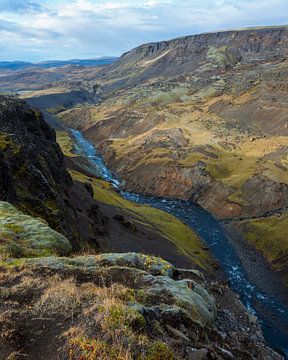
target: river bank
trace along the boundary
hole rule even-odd
[[[184,201],[143,196],[138,194],[132,194],[121,190],[120,186],[120,182],[109,170],[105,165],[102,159],[96,152],[92,153],[91,143],[84,139],[81,133],[75,130],[71,130],[77,145],[82,148],[88,158],[97,168],[100,175],[118,189],[123,197],[138,203],[144,203],[168,212],[179,218],[194,229],[204,240],[210,248],[223,269],[230,283],[232,289],[239,294],[240,298],[244,304],[251,312],[256,314],[260,321],[267,341],[269,345],[280,352],[287,357],[288,353],[287,345],[288,343],[288,318],[286,306],[278,301],[277,295],[267,294],[259,289],[255,278],[250,278],[249,273],[245,268],[246,264],[241,262],[241,258],[227,236],[221,224],[214,219],[211,215],[197,205]]]

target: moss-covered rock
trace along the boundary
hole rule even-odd
[[[74,360],[82,359],[87,360],[97,359],[110,360],[190,360],[195,358],[226,359],[223,354],[232,354],[229,358],[245,360],[257,354],[257,358],[278,360],[280,357],[264,346],[259,327],[246,311],[243,306],[228,289],[216,295],[220,314],[217,322],[213,322],[216,306],[213,298],[204,287],[191,280],[183,279],[184,274],[171,266],[172,271],[163,276],[158,268],[146,267],[146,271],[140,268],[145,267],[145,255],[129,254],[105,254],[101,256],[84,256],[72,258],[47,257],[22,260],[22,264],[6,269],[0,269],[0,300],[5,306],[0,309],[0,337],[1,359],[7,358],[16,351],[21,351],[27,358],[44,359],[60,358]],[[150,262],[158,264],[159,259],[153,257]],[[199,276],[196,281],[204,282]]]
[[[215,317],[216,309],[214,298],[203,287],[192,280],[176,280],[172,278],[175,271],[174,267],[166,261],[159,258],[133,253],[124,253],[122,254],[103,254],[96,256],[83,256],[72,258],[61,258],[49,257],[50,258],[28,259],[27,264],[36,268],[43,267],[59,271],[63,270],[65,271],[70,270],[74,272],[81,270],[93,276],[100,284],[104,281],[106,283],[117,282],[127,286],[128,285],[136,290],[136,300],[144,306],[143,311],[150,314],[153,314],[161,320],[169,318],[169,313],[173,314],[173,319],[177,319],[181,322],[185,318],[203,327],[211,325]],[[131,301],[131,306],[135,308],[135,301]]]
[[[96,269],[115,266],[122,267],[133,268],[139,270],[144,270],[149,273],[156,276],[159,275],[172,276],[174,267],[168,262],[160,258],[136,253],[107,253],[107,254],[79,256],[72,258],[62,258],[60,259],[52,257],[39,259],[30,261],[31,264],[37,264],[55,269],[68,268],[84,268],[92,271]]]
[[[71,251],[71,246],[68,240],[64,236],[50,228],[44,220],[26,215],[7,202],[0,202],[0,236],[1,240],[0,247],[0,253],[4,259],[7,258],[35,257],[39,256],[56,255],[68,255]]]

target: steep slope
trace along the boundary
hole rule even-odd
[[[46,124],[40,111],[32,108],[24,102],[11,97],[0,96],[0,138],[1,142],[0,155],[0,199],[15,205],[27,214],[44,219],[52,228],[68,237],[75,248],[88,243],[95,247],[97,242],[98,233],[103,232],[102,217],[88,190],[82,185],[74,183],[66,169],[64,157],[56,140],[55,132]],[[81,193],[81,201],[79,202]]]

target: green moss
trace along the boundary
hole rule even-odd
[[[157,342],[152,343],[149,348],[146,357],[145,356],[144,360],[175,360],[176,358],[171,350],[165,343],[159,341],[155,341]]]
[[[193,152],[193,153],[188,154],[185,158],[179,161],[179,164],[183,166],[184,167],[190,167],[196,165],[198,161],[203,161],[207,158],[201,154],[197,152]]]
[[[64,155],[71,158],[77,157],[77,155],[73,153],[73,142],[71,137],[68,132],[64,131],[56,131],[56,139]]]
[[[55,106],[57,107],[52,107],[47,109],[47,111],[53,114],[57,114],[61,112],[66,110],[67,109],[63,106]]]
[[[5,133],[1,133],[0,131],[0,151],[8,150],[12,151],[12,154],[15,155],[19,152],[20,146],[17,144],[13,143],[12,139]]]
[[[69,254],[71,250],[71,246],[68,240],[62,235],[51,229],[43,220],[34,218],[24,214],[8,203],[4,202],[0,202],[0,236],[1,240],[0,249],[0,253],[4,258],[15,257],[33,257],[53,255],[65,255]]]
[[[125,304],[118,304],[110,307],[108,312],[103,320],[109,328],[113,330],[117,329],[121,329],[124,331],[127,327],[132,329],[136,328],[139,330],[144,328],[146,324],[146,321],[143,315],[138,312],[132,308],[124,305]]]
[[[8,134],[0,133],[0,150],[5,150],[8,146],[10,143],[10,141],[7,135]]]
[[[20,224],[11,223],[7,223],[9,224],[4,224],[4,227],[8,229],[9,230],[10,230],[15,234],[20,234],[24,231],[24,227],[19,225]]]
[[[242,197],[243,195],[241,191],[239,190],[237,191],[228,197],[228,200],[241,206],[247,206],[249,205],[247,201],[245,201]]]
[[[34,112],[36,121],[40,121],[41,117],[42,119],[42,115],[41,111],[38,110],[34,108],[33,110]]]
[[[24,256],[24,250],[22,246],[14,241],[10,241],[2,249],[2,254],[7,257],[12,258],[20,258]]]
[[[11,269],[20,267],[25,264],[25,259],[23,258],[10,258],[5,260],[1,260],[1,255],[0,258],[0,268]]]
[[[139,162],[133,167],[129,168],[130,172],[134,170],[140,166],[142,166],[154,164],[161,164],[165,166],[166,165],[171,162],[173,162],[173,159],[168,156],[172,154],[170,149],[162,148],[153,148],[149,153],[143,156]]]

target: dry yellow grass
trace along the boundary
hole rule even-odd
[[[73,141],[69,133],[65,131],[56,131],[56,139],[61,148],[61,149],[63,153],[66,157],[76,157],[78,156],[74,153],[73,152]]]
[[[72,90],[66,87],[52,87],[46,89],[34,91],[30,91],[23,93],[19,96],[20,98],[25,99],[42,96],[49,95],[57,94],[66,93],[71,91]]]

